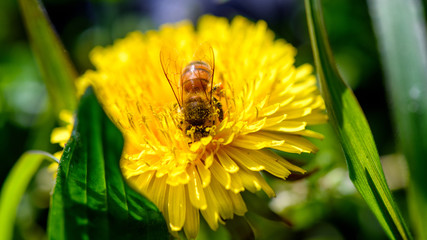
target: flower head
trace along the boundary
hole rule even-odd
[[[197,30],[188,22],[162,26],[159,31],[150,31],[146,33],[134,32],[107,48],[96,47],[90,55],[97,71],[88,71],[80,80],[84,82],[90,82],[106,112],[122,132],[125,138],[125,144],[120,164],[123,174],[130,184],[155,203],[163,214],[172,232],[183,230],[188,238],[194,238],[199,231],[200,213],[212,229],[216,229],[224,220],[233,218],[233,214],[244,215],[247,210],[240,193],[246,189],[252,192],[262,190],[272,198],[275,194],[259,172],[263,170],[283,180],[292,172],[305,171],[275,154],[271,149],[292,153],[315,152],[316,148],[306,137],[322,138],[320,134],[306,129],[307,125],[323,123],[326,119],[323,100],[319,95],[311,65],[294,66],[295,49],[283,40],[274,40],[274,35],[267,27],[265,22],[260,21],[255,24],[241,17],[237,17],[230,23],[225,19],[205,15],[199,22]],[[183,80],[173,81],[169,65],[174,64],[184,67],[192,61],[200,46],[209,46],[205,58],[214,62],[205,65],[214,68],[212,84],[203,85],[205,97],[209,102],[207,113],[201,117],[205,120],[198,124],[183,113],[186,103],[180,99],[194,96],[194,83],[188,92]],[[178,76],[182,79],[184,68],[178,67]],[[214,119],[206,124],[207,119]]]

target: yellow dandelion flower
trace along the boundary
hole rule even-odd
[[[50,138],[51,143],[60,145],[60,147],[64,148],[66,143],[70,139],[72,132],[72,131],[74,124],[74,120],[72,112],[68,110],[62,110],[59,115],[59,120],[61,120],[64,125],[60,127],[54,128],[51,133],[51,140]],[[48,170],[53,173],[54,178],[56,178],[56,174],[58,167],[58,162],[53,162],[49,165]],[[62,150],[53,154],[54,157],[59,160],[62,156],[64,151]]]
[[[74,122],[73,113],[68,110],[62,110],[59,115],[59,119],[63,122],[64,126],[54,128],[51,134],[51,143],[55,144],[59,144],[64,149],[65,145],[70,138],[72,133]],[[60,159],[63,153],[63,149],[53,154],[57,159]]]
[[[274,35],[267,27],[265,22],[260,21],[255,24],[242,17],[236,17],[230,24],[227,19],[204,15],[199,21],[197,30],[188,22],[162,26],[159,31],[150,31],[146,33],[134,32],[108,48],[96,47],[91,54],[91,59],[97,70],[86,72],[80,80],[91,83],[100,102],[108,115],[125,136],[125,144],[120,164],[124,176],[130,184],[156,204],[164,216],[172,233],[183,229],[188,238],[195,238],[198,232],[201,214],[212,229],[217,229],[219,223],[232,218],[234,214],[244,215],[247,209],[240,193],[246,189],[252,192],[262,190],[272,198],[275,194],[259,172],[266,171],[277,177],[284,179],[292,172],[305,171],[275,154],[271,149],[292,153],[315,152],[316,148],[306,137],[322,138],[320,134],[306,129],[307,125],[325,123],[324,103],[317,90],[315,78],[310,65],[294,66],[295,49],[283,40],[274,40]],[[193,110],[200,105],[190,105],[191,99],[203,99],[208,107],[204,110]],[[196,118],[190,119],[194,113]]]

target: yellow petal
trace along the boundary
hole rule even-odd
[[[304,130],[307,124],[306,122],[290,121],[285,121],[287,120],[283,121],[279,124],[276,125],[263,128],[263,130],[273,131],[286,132],[295,132]]]
[[[269,133],[265,131],[261,131],[249,134],[241,136],[233,141],[232,146],[234,147],[238,147],[246,149],[257,150],[265,148],[271,148],[290,153],[299,153],[304,152],[304,149],[294,145],[287,142],[283,136],[277,136],[273,133]]]
[[[207,154],[205,161],[205,167],[208,168],[211,166],[214,160],[214,154]]]
[[[291,171],[295,172],[304,173],[307,171],[289,162],[285,159],[282,158],[279,162],[279,164],[280,164]]]
[[[313,67],[309,64],[303,64],[296,69],[297,71],[295,78],[298,80],[304,79],[306,76],[310,75],[313,71]]]
[[[57,151],[59,152],[55,152],[53,155],[56,159],[60,160],[63,154],[63,151]]]
[[[280,115],[273,117],[267,118],[265,123],[264,127],[274,126],[274,125],[278,124],[284,120],[287,119],[287,114],[280,114]]]
[[[259,164],[253,160],[252,156],[250,154],[252,151],[251,152],[247,150],[239,148],[233,147],[228,147],[223,150],[227,152],[225,153],[230,156],[235,162],[239,163],[239,165],[243,166],[252,171],[260,171],[264,169],[264,166]]]
[[[238,173],[233,173],[235,174],[230,174],[231,181],[230,188],[231,191],[237,194],[238,193],[244,191],[245,189]]]
[[[263,117],[270,116],[277,112],[280,108],[280,104],[278,103],[271,105],[267,107],[264,107],[261,111],[259,115],[259,116]]]
[[[253,123],[249,125],[243,126],[245,127],[241,130],[242,132],[242,134],[254,132],[258,131],[265,125],[267,117]]]
[[[289,134],[299,135],[302,136],[315,138],[320,139],[324,139],[324,136],[322,134],[315,132],[311,130],[301,130],[303,131],[299,131],[290,133]]]
[[[305,81],[299,82],[299,83],[294,85],[292,89],[292,93],[304,92],[306,94],[310,93],[316,90],[318,88],[315,86],[316,82],[315,78],[310,78]]]
[[[184,226],[184,231],[187,238],[188,239],[192,239],[196,238],[197,235],[199,230],[200,221],[199,212],[196,208],[192,207],[191,208],[191,203],[188,197],[186,197],[187,201],[186,206],[187,204],[186,211],[186,218]]]
[[[231,199],[235,214],[242,216],[247,212],[246,204],[245,203],[240,193],[237,193],[229,192],[230,199]]]
[[[286,141],[282,140],[280,140],[269,138],[271,137],[266,137],[257,133],[251,133],[253,134],[249,134],[241,136],[240,136],[234,140],[232,144],[233,146],[256,150],[268,147],[278,146],[282,145]]]
[[[210,134],[209,136],[201,138],[200,142],[205,146],[209,144],[212,140],[212,136]]]
[[[308,107],[307,108],[297,109],[284,109],[286,108],[281,109],[280,113],[282,114],[286,114],[286,119],[290,120],[297,119],[298,119],[299,122],[300,120],[299,118],[306,116],[312,113],[312,108]]]
[[[257,173],[255,172],[244,170],[242,170],[238,172],[239,175],[243,185],[247,190],[253,193],[257,192],[257,191],[261,190],[261,188],[260,184],[256,183],[257,181],[257,179],[252,175]]]
[[[203,188],[206,188],[209,184],[211,180],[211,171],[209,171],[201,161],[196,161],[196,164],[197,170],[200,176],[202,182]]]
[[[235,162],[222,150],[220,149],[217,153],[217,157],[219,161],[225,170],[230,173],[234,173],[238,171],[239,169],[239,168]]]
[[[70,138],[71,134],[71,133],[68,129],[64,128],[54,128],[51,135],[51,143],[56,143],[65,142]]]
[[[229,173],[227,173],[221,165],[216,161],[215,160],[210,168],[211,171],[213,176],[216,180],[217,181],[227,189],[231,189],[230,188],[231,179]],[[212,179],[211,182],[213,182]]]
[[[201,182],[200,177],[194,166],[195,165],[193,165],[188,168],[188,173],[190,176],[190,180],[188,184],[187,183],[189,197],[192,204],[195,207],[202,210],[207,208],[207,205],[204,190]]]
[[[292,147],[296,149],[301,150],[301,152],[308,152],[306,153],[316,152],[318,149],[315,145],[305,138],[298,136],[285,133],[271,132],[265,131],[261,131],[257,134],[261,135],[266,138],[277,139],[284,139],[285,143]],[[277,146],[270,147],[276,149],[280,150]]]
[[[246,150],[244,151],[248,154],[246,155],[251,158],[254,162],[261,166],[263,166],[264,170],[265,170],[275,176],[281,178],[286,178],[290,173],[290,171],[282,165],[280,163],[283,159],[269,150],[262,150],[256,151],[250,150]]]
[[[59,116],[60,119],[66,123],[72,123],[74,122],[73,113],[68,110],[61,110]]]
[[[215,200],[217,201],[215,201],[219,211],[219,215],[224,219],[229,219],[233,217],[233,213],[234,213],[232,204],[230,204],[231,200],[229,195],[228,194],[229,191],[225,190],[218,182],[214,181],[211,183],[211,187],[213,194],[214,192]]]
[[[201,141],[197,141],[197,142],[192,143],[190,147],[190,151],[195,152],[196,152],[203,146]]]
[[[167,175],[167,184],[171,185],[172,186],[176,186],[182,184],[187,184],[191,179],[191,178],[187,172],[179,169],[177,168],[175,168],[176,171],[171,173]]]
[[[169,188],[168,203],[169,224],[172,231],[180,231],[183,226],[185,221],[186,213],[187,201],[186,203],[185,190],[184,185],[180,185],[176,186],[170,186]]]
[[[136,180],[135,182],[137,187],[141,189],[141,191],[146,192],[149,186],[149,185],[155,174],[155,171],[151,171],[135,176]],[[132,180],[131,182],[133,182]]]
[[[254,175],[254,176],[257,180],[257,182],[256,183],[260,185],[260,186],[267,195],[267,196],[271,198],[276,196],[274,190],[272,189],[261,175],[259,172],[255,172]]]
[[[147,196],[149,196],[151,201],[153,201],[158,207],[161,211],[162,211],[169,206],[167,206],[168,203],[166,202],[166,207],[165,204],[165,200],[169,200],[166,194],[166,189],[168,186],[166,183],[166,177],[163,177],[159,178],[155,177],[152,181],[147,190]]]
[[[312,114],[298,118],[297,120],[306,122],[310,124],[319,124],[326,123],[328,119],[327,115],[324,114],[322,110],[318,110],[320,111],[313,112]]]
[[[294,101],[291,103],[291,107],[298,109],[300,108],[304,108],[311,104],[315,101],[314,97],[309,97],[299,100]]]
[[[200,212],[210,227],[211,229],[216,230],[218,227],[219,214],[216,200],[215,195],[212,190],[210,185],[205,190],[207,200],[208,204],[208,208],[204,210],[200,210]]]

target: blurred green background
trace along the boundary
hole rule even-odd
[[[180,0],[119,1],[111,0],[44,0],[44,5],[52,22],[80,75],[92,67],[87,55],[94,46],[112,44],[115,39],[122,38],[130,31],[155,29],[163,23],[189,19],[196,21],[200,15],[208,13],[229,18],[240,14],[252,20],[264,19],[276,34],[276,38],[284,38],[298,49],[296,64],[313,63],[313,59],[307,27],[303,0],[268,0],[264,1],[224,0]],[[292,228],[281,222],[274,222],[255,215],[248,215],[260,239],[386,239],[384,232],[349,180],[343,155],[330,127],[326,125],[313,127],[326,135],[325,140],[315,142],[321,149],[316,156],[302,156],[306,169],[315,171],[310,177],[300,180],[284,182],[271,178],[270,182],[277,191],[277,197],[270,202],[270,207],[293,224]],[[405,218],[408,219],[406,201],[407,171],[404,158],[397,154],[395,137],[385,90],[381,63],[366,1],[323,0],[326,27],[338,67],[343,77],[353,89],[365,113],[372,130],[384,167],[388,182]],[[59,124],[52,115],[48,95],[26,36],[18,4],[15,0],[1,0],[0,8],[0,187],[15,162],[23,152],[33,149],[45,150],[51,153],[57,151],[58,147],[49,143],[50,131]],[[49,196],[53,182],[51,176],[44,166],[35,177],[21,203],[17,218],[15,239],[44,239],[49,201]],[[219,238],[231,235],[222,228],[215,235],[202,230],[199,237]],[[424,10],[427,4],[423,1]]]

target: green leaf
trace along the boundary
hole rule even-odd
[[[77,77],[76,72],[61,42],[53,29],[47,16],[44,8],[40,2],[36,0],[19,0],[21,10],[27,30],[32,48],[36,58],[44,80],[45,80],[48,92],[57,114],[62,109],[74,110],[76,106],[77,102],[75,91],[74,81]]]
[[[53,194],[48,226],[49,239],[165,239],[169,238],[167,227],[162,215],[155,205],[129,187],[125,182],[120,171],[119,162],[123,146],[123,139],[120,132],[107,117],[99,105],[91,89],[90,88],[81,99],[76,121],[71,138],[65,148],[59,165],[56,185]]]
[[[321,90],[331,122],[342,146],[345,154],[351,180],[377,218],[387,234],[392,239],[412,239],[411,235],[392,197],[386,182],[373,137],[366,119],[360,106],[352,91],[344,82],[338,73],[328,41],[326,31],[324,26],[320,0],[305,0],[306,11],[312,47],[317,71],[320,82]]]
[[[425,20],[421,2],[417,0],[371,0],[368,1],[375,31],[377,35],[379,47],[385,72],[386,82],[394,116],[394,123],[401,148],[407,159],[410,172],[409,190],[411,216],[419,239],[427,239],[427,231],[425,227],[427,223],[427,187],[425,177],[425,169],[427,169],[427,81],[427,41]]]
[[[3,185],[0,196],[0,239],[12,239],[17,209],[22,197],[26,190],[31,180],[44,160],[48,158],[54,159],[54,157],[47,153],[39,151],[30,151],[23,154],[18,160],[10,172]]]

